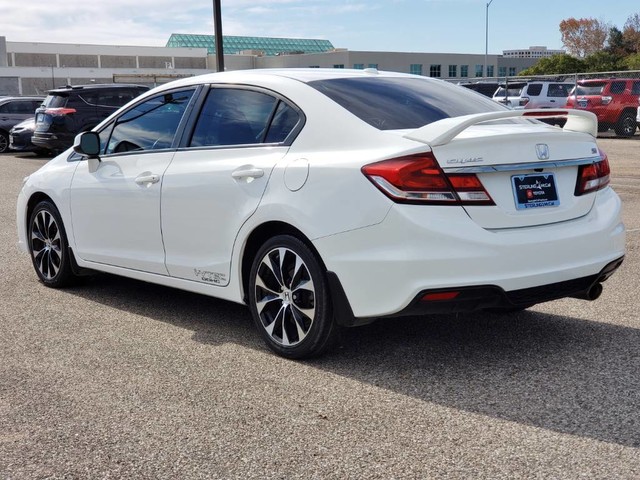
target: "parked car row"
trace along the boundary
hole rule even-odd
[[[520,82],[510,82],[499,85],[493,96],[494,100],[513,109],[527,109],[567,107],[589,111],[595,114],[598,119],[598,131],[603,132],[613,129],[618,136],[630,137],[634,135],[640,121],[640,79],[610,78],[612,79],[587,79],[578,81],[576,86],[573,82],[540,81]]]
[[[90,130],[122,106],[149,89],[145,86],[124,84],[96,84],[92,85],[69,86],[49,91],[47,96],[21,97],[0,97],[0,154],[8,150],[46,152],[58,153],[71,146],[76,135],[81,132]]]

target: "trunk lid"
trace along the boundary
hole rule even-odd
[[[564,130],[535,122],[516,120],[511,123],[489,123],[471,122],[467,125],[455,126],[456,119],[447,119],[450,128],[444,130],[433,124],[409,133],[404,136],[431,144],[434,156],[445,173],[475,173],[495,203],[495,206],[467,205],[463,207],[469,216],[480,226],[487,229],[499,229],[527,227],[567,221],[586,215],[591,210],[596,196],[592,194],[575,196],[579,165],[594,163],[600,160],[600,154],[594,137],[576,130],[593,132],[594,128],[593,115],[581,111],[579,115],[570,115]]]

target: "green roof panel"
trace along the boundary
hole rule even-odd
[[[281,38],[265,37],[230,36],[223,36],[224,54],[237,54],[244,50],[258,50],[263,51],[265,55],[276,55],[286,53],[320,53],[329,51],[334,48],[330,41],[326,40],[314,39]],[[215,37],[210,35],[178,34],[174,33],[170,37],[166,45],[167,47],[190,48],[207,48],[209,54],[216,53]]]

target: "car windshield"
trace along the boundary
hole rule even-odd
[[[425,79],[404,77],[373,77],[369,78],[344,78],[310,81],[309,85],[321,92],[370,125],[381,130],[410,129],[418,128],[436,121],[446,118],[492,111],[502,111],[504,108],[487,98],[469,90],[439,81],[430,81]]]
[[[601,95],[603,91],[605,84],[603,83],[596,83],[598,84],[590,83],[592,84],[578,85],[577,88],[578,95]]]

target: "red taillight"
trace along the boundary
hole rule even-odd
[[[527,97],[522,97],[519,101],[519,106],[525,106],[529,103],[530,99]]]
[[[432,153],[427,153],[396,158],[370,164],[361,168],[364,175],[386,195],[397,203],[427,204],[459,204],[494,205],[493,201],[475,174],[452,174],[446,175],[439,166]]]
[[[452,300],[456,298],[460,293],[459,291],[446,291],[448,292],[443,292],[429,293],[424,295],[421,299],[421,301],[443,301]]]
[[[601,160],[593,164],[580,166],[578,172],[578,178],[574,195],[579,196],[605,188],[609,184],[610,178],[610,169],[608,159],[605,153],[601,151]]]
[[[76,109],[72,108],[68,108],[61,107],[57,108],[47,108],[45,111],[46,114],[48,114],[56,116],[64,116],[64,115],[76,113]]]
[[[610,96],[602,96],[601,99],[602,105],[607,105],[612,102],[612,97]]]

